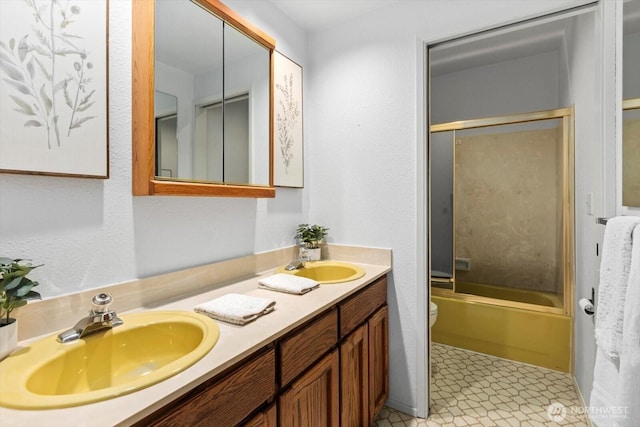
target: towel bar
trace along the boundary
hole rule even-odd
[[[602,225],[606,225],[607,223],[609,218],[601,217],[597,217],[596,220],[596,224]]]

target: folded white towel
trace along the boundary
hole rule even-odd
[[[259,288],[300,295],[308,292],[319,287],[319,283],[314,280],[284,273],[279,273],[260,280],[259,281]]]
[[[275,302],[268,299],[248,296],[240,294],[231,293],[194,307],[195,312],[202,313],[212,318],[234,324],[243,325],[252,321],[261,316],[274,310]]]
[[[600,282],[598,288],[598,294],[595,324],[595,335],[597,344],[605,356],[614,362],[618,361],[622,343],[624,312],[625,301],[631,260],[632,240],[632,232],[636,225],[640,223],[640,217],[628,216],[619,216],[608,220],[605,231],[600,269]]]

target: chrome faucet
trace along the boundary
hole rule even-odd
[[[304,267],[305,263],[309,261],[310,259],[307,249],[302,243],[299,248],[299,256],[285,267],[285,270],[290,271],[296,270]]]
[[[58,342],[65,343],[77,340],[87,335],[106,329],[110,329],[124,323],[117,315],[115,311],[109,309],[112,299],[111,295],[104,293],[95,295],[92,299],[93,308],[89,311],[89,316],[82,319],[72,328],[59,334],[57,338]]]

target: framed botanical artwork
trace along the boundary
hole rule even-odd
[[[274,124],[274,186],[304,188],[303,128],[303,118],[302,67],[277,51],[274,51],[274,112],[273,116]]]
[[[105,178],[109,177],[108,129],[108,0],[0,0],[0,172]]]

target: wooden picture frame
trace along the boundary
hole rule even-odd
[[[303,116],[303,96],[302,67],[287,57],[275,50],[274,55],[274,111],[273,118],[274,140],[274,185],[282,187],[304,188]]]
[[[49,0],[2,0],[0,4],[0,120],[0,172],[44,175],[67,176],[105,179],[109,177],[108,99],[108,0],[72,0],[68,2],[53,2]]]

